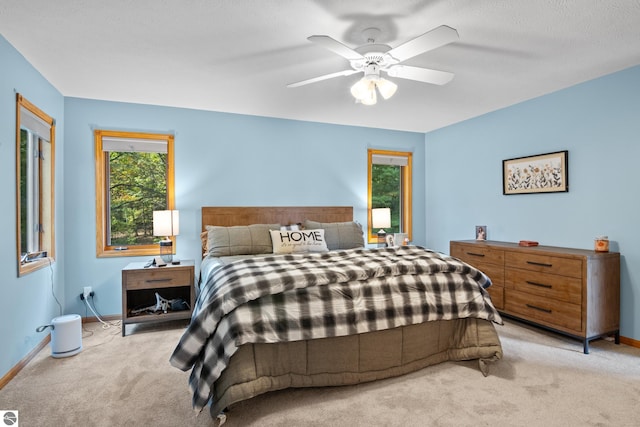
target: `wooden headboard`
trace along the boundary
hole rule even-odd
[[[321,222],[340,222],[353,221],[353,207],[320,207],[202,207],[202,226],[201,230],[205,231],[206,225],[226,226],[260,224],[271,224],[278,223],[284,225],[300,223],[306,219]]]

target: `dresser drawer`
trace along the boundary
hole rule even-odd
[[[492,285],[491,287],[500,287],[504,286],[505,281],[504,272],[504,268],[499,266],[489,264],[485,264],[481,263],[473,264],[469,263],[479,270],[485,274],[491,279]]]
[[[508,266],[514,268],[518,268],[532,271],[548,273],[577,278],[582,278],[582,261],[578,259],[560,257],[549,255],[544,255],[525,253],[513,252],[507,251],[505,254],[505,261]]]
[[[486,264],[491,264],[500,266],[504,266],[504,251],[494,249],[490,247],[478,245],[453,244],[450,249],[452,256],[457,258],[474,266],[475,266],[479,263]]]
[[[580,305],[582,301],[582,280],[577,278],[537,272],[507,268],[505,271],[505,287],[519,291],[552,299],[564,301],[574,304]]]
[[[519,315],[524,318],[538,321],[552,327],[559,327],[572,330],[578,333],[582,331],[581,313],[581,306],[557,300],[541,297],[511,289],[505,289],[505,309],[507,312]]]
[[[126,272],[126,281],[125,285],[127,289],[143,289],[182,286],[191,286],[191,274],[189,270],[185,269],[180,269],[174,268],[165,270],[158,268],[159,269]]]

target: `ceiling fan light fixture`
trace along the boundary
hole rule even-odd
[[[386,100],[393,96],[397,90],[397,85],[393,82],[379,77],[373,77],[370,75],[362,78],[352,86],[350,90],[357,103],[361,103],[364,105],[372,105],[376,104],[377,100],[376,87],[381,96]]]

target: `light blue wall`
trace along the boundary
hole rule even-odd
[[[0,378],[47,336],[34,330],[39,326],[50,323],[52,318],[60,315],[60,310],[54,299],[53,294],[64,304],[64,246],[64,210],[62,201],[64,197],[64,138],[64,97],[40,74],[0,35],[0,199],[3,205],[0,211],[0,235],[2,239],[0,246],[0,293],[2,300],[0,311]],[[57,243],[56,260],[51,269],[45,268],[19,278],[17,276],[16,203],[16,91],[56,120],[55,196],[59,202],[55,208],[55,220]]]
[[[474,225],[488,225],[488,239],[505,241],[536,240],[542,244],[592,249],[594,236],[608,235],[612,243],[610,249],[621,252],[621,335],[640,341],[640,203],[638,165],[640,154],[640,67],[635,67],[429,133],[425,136],[426,144],[427,195],[426,199],[427,245],[448,253],[450,239],[474,239]],[[569,150],[569,193],[503,196],[502,191],[502,160],[561,150]]]
[[[355,219],[367,225],[367,147],[414,152],[414,230],[416,243],[424,244],[425,227],[424,218],[424,134],[390,131],[211,112],[70,98],[65,99],[66,131],[66,161],[68,165],[65,184],[66,235],[65,242],[68,259],[66,273],[67,309],[84,315],[85,310],[77,296],[84,286],[93,286],[99,311],[105,314],[119,314],[121,310],[121,269],[129,262],[147,258],[95,258],[95,186],[94,153],[92,128],[161,132],[175,133],[176,208],[180,211],[180,234],[177,238],[177,257],[187,259],[199,259],[200,207],[205,206],[243,206],[336,205],[353,206]]]

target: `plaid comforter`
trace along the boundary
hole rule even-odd
[[[200,411],[210,400],[212,387],[239,346],[246,343],[291,341],[356,334],[429,321],[473,317],[501,323],[501,319],[484,288],[491,284],[487,276],[478,270],[458,260],[415,246],[392,248],[354,249],[321,253],[264,256],[237,261],[218,269],[201,289],[191,321],[170,359],[172,365],[184,371],[192,369],[189,383],[193,394],[193,406]]]

